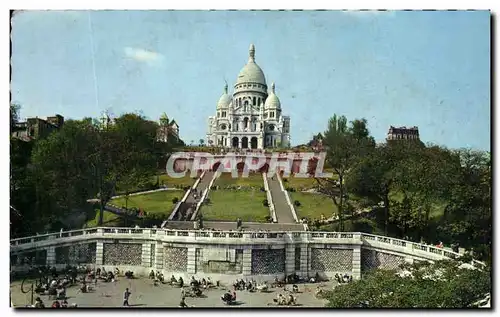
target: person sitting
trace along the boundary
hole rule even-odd
[[[318,285],[315,292],[315,296],[317,297],[322,295],[323,293],[323,291]]]
[[[289,294],[288,298],[287,305],[295,305],[296,303],[295,297],[291,294]]]
[[[64,288],[65,287],[60,286],[56,288],[57,298],[58,299],[65,299],[66,297],[66,292]]]
[[[102,269],[98,268],[96,270],[96,275],[99,276],[101,275],[101,270]]]
[[[164,276],[161,272],[157,272],[157,278],[159,282],[164,283]]]
[[[182,297],[180,302],[179,307],[184,308],[189,306],[185,303],[185,297]]]
[[[182,277],[180,277],[178,283],[178,285],[181,289],[184,285],[184,282]]]
[[[133,274],[135,274],[131,271],[127,271],[126,270],[125,275],[127,279],[132,279],[134,278]]]
[[[201,282],[201,286],[205,288],[206,288],[207,284],[207,280],[206,282],[205,278],[202,278]]]
[[[67,308],[68,307],[68,303],[66,299],[64,299],[61,304],[61,308]]]
[[[299,291],[298,285],[294,284],[292,286],[292,292],[296,293],[300,292]]]
[[[170,280],[170,284],[172,285],[176,285],[178,282],[174,275],[172,275]]]
[[[198,286],[199,283],[198,282],[193,275],[190,282],[191,287],[192,286]]]
[[[51,307],[52,308],[60,308],[60,303],[58,301],[54,301]]]
[[[202,290],[197,286],[199,285],[194,285],[193,287],[192,285],[191,292],[194,296],[199,297],[202,295]]]
[[[80,291],[83,293],[87,293],[87,286],[84,282],[80,287]]]
[[[230,292],[229,291],[225,293],[224,293],[222,297],[221,295],[221,300],[226,303],[230,303],[232,299],[232,296]]]
[[[149,274],[149,279],[155,279],[155,274],[153,270],[151,270]]]
[[[45,308],[44,304],[40,297],[38,297],[35,299],[35,303],[34,307],[37,308]]]
[[[349,279],[349,276],[346,274],[344,274],[343,278],[343,282],[346,283],[348,283]]]
[[[208,277],[207,280],[207,286],[209,287],[214,286],[214,285],[210,277]]]
[[[119,276],[120,272],[121,271],[117,268],[115,268],[114,273],[115,276]]]

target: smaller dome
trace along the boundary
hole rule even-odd
[[[276,96],[275,91],[275,85],[273,82],[271,86],[271,91],[265,102],[264,108],[273,108],[280,109],[281,107],[280,101],[278,97]]]
[[[226,84],[224,88],[224,92],[219,99],[218,103],[217,104],[217,109],[222,108],[227,108],[229,105],[231,101],[231,98],[228,93],[228,85]]]

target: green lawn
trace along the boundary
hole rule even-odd
[[[163,213],[169,216],[174,206],[172,202],[173,198],[176,197],[181,200],[185,193],[184,191],[180,190],[166,190],[168,191],[163,191],[151,193],[140,195],[129,196],[128,203],[128,208],[140,208],[149,213]],[[110,201],[110,204],[120,207],[125,206],[125,197],[120,197]]]
[[[159,176],[160,185],[164,184],[168,186],[169,187],[178,187],[191,186],[195,183],[196,179],[191,177],[191,173],[187,171],[185,176],[181,178],[173,178],[171,177],[167,174],[163,174]],[[156,182],[156,176],[153,181]]]
[[[269,208],[263,206],[262,202],[266,199],[266,194],[258,190],[213,190],[209,192],[210,205],[203,205],[200,211],[203,215],[203,219],[208,220],[236,221],[238,217],[244,222],[266,222],[266,219],[270,214]]]
[[[106,211],[104,211],[103,220],[103,226],[108,227],[112,227],[121,226],[122,222],[121,217],[118,216],[110,212]],[[99,211],[97,208],[95,211],[95,218],[89,220],[85,223],[84,228],[92,228],[97,226],[99,217]]]
[[[259,188],[264,186],[262,174],[258,173],[251,173],[246,177],[242,177],[241,172],[237,178],[233,178],[231,173],[225,172],[227,173],[222,173],[220,177],[214,182],[214,185],[219,186],[223,188],[229,186],[237,186],[254,187]]]
[[[293,175],[288,176],[290,177],[284,178],[286,177],[283,178],[284,186],[294,188],[298,191],[308,190],[311,189],[316,188],[318,187],[318,183],[315,179],[314,177],[300,178]],[[324,169],[324,173],[332,173],[332,169]],[[333,174],[332,180],[333,179],[338,179],[337,175]]]
[[[331,199],[324,195],[320,194],[309,193],[295,192],[289,192],[290,198],[293,204],[296,199],[302,204],[299,207],[295,206],[298,218],[300,219],[305,217],[311,219],[320,219],[322,214],[327,218],[329,218],[334,214],[332,213],[337,213],[337,207],[333,203]]]

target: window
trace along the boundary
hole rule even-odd
[[[226,111],[222,111],[222,117],[226,117]]]
[[[270,112],[270,118],[274,118],[274,112]]]
[[[257,101],[255,96],[254,98],[253,96],[253,105],[255,106]]]

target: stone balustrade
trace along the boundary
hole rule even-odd
[[[248,276],[265,276],[272,277],[295,273],[307,277],[317,273],[329,277],[337,273],[345,273],[352,274],[354,278],[360,278],[364,271],[374,268],[397,268],[401,263],[417,261],[432,261],[457,258],[459,254],[436,247],[393,238],[356,232],[271,232],[178,230],[143,228],[104,228],[97,228],[67,231],[11,240],[11,271],[25,271],[29,266],[42,264],[63,266],[67,264],[118,267],[122,269],[131,269],[138,274],[147,274],[151,270],[162,270],[167,277],[173,274],[185,274],[186,276],[199,273],[221,279],[227,278],[234,279],[235,275]]]

